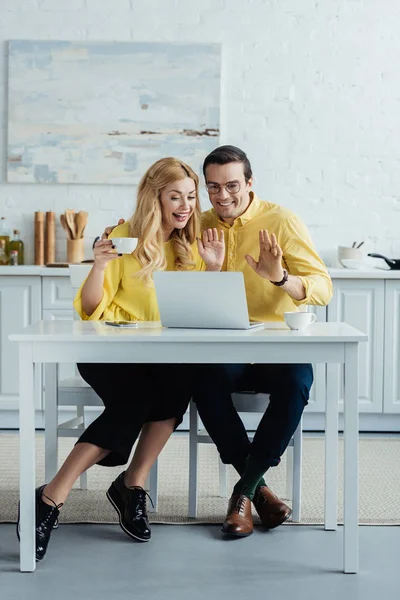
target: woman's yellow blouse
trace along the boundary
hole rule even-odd
[[[105,270],[104,285],[104,294],[102,300],[93,313],[89,316],[85,314],[82,308],[81,292],[84,282],[79,290],[74,301],[74,307],[83,320],[102,320],[119,321],[123,320],[152,321],[159,321],[160,317],[155,292],[154,285],[149,286],[133,274],[140,271],[141,266],[138,260],[131,255],[126,254],[109,262]],[[175,271],[175,256],[172,242],[166,242],[164,246],[167,264],[166,270]],[[192,245],[193,259],[196,265],[195,270],[205,270],[205,265],[198,253],[197,242]],[[113,237],[128,237],[128,222],[113,230]]]

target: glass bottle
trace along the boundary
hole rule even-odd
[[[24,245],[20,238],[20,231],[16,229],[14,231],[13,240],[9,244],[9,252],[10,256],[13,251],[13,264],[22,265],[24,264]],[[15,258],[15,250],[17,253],[17,258]]]
[[[9,244],[10,238],[5,217],[1,217],[0,222],[0,240],[4,240],[5,244],[4,249],[4,251],[7,257],[7,263],[5,264],[8,264],[8,260]]]
[[[5,240],[0,238],[0,266],[3,266],[8,265],[8,255],[6,251],[6,244]]]

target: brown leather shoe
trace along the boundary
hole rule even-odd
[[[266,486],[261,486],[254,498],[253,503],[264,527],[272,529],[282,524],[289,518],[293,511],[283,502]]]
[[[227,516],[222,527],[222,531],[226,534],[239,537],[243,537],[248,536],[253,533],[253,522],[251,510],[251,500],[247,497],[241,494],[233,493],[229,501]]]

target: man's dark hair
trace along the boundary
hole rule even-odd
[[[243,164],[244,175],[247,183],[252,176],[252,171],[250,163],[245,152],[239,148],[231,145],[225,145],[217,148],[210,153],[205,159],[203,165],[203,173],[206,180],[206,169],[208,165],[213,164],[224,165],[233,162],[238,162]]]

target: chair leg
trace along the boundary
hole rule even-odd
[[[149,477],[150,489],[149,493],[154,505],[154,508],[150,502],[149,512],[157,512],[158,508],[158,460],[156,460],[151,469]]]
[[[86,471],[80,475],[80,489],[84,490],[88,490],[87,479],[87,471]],[[82,405],[78,405],[77,408],[77,417],[81,417],[83,420],[83,424],[85,427],[85,415],[84,406]]]
[[[198,445],[197,441],[198,433],[198,422],[197,409],[195,403],[191,400],[189,418],[190,422],[189,435],[189,491],[188,512],[189,518],[197,518],[198,491]]]
[[[225,498],[227,497],[227,468],[226,463],[225,465],[219,457],[219,496]]]
[[[292,443],[294,442],[291,440],[290,444],[287,448],[286,453],[286,486],[285,499],[292,500],[293,498],[293,459],[294,449]]]
[[[51,481],[56,474],[58,469],[58,415],[58,364],[53,364],[47,363],[45,367],[45,409],[44,413],[45,423],[45,482]]]
[[[294,434],[293,459],[293,500],[292,505],[293,509],[292,522],[300,522],[301,518],[301,497],[302,475],[302,418]]]

